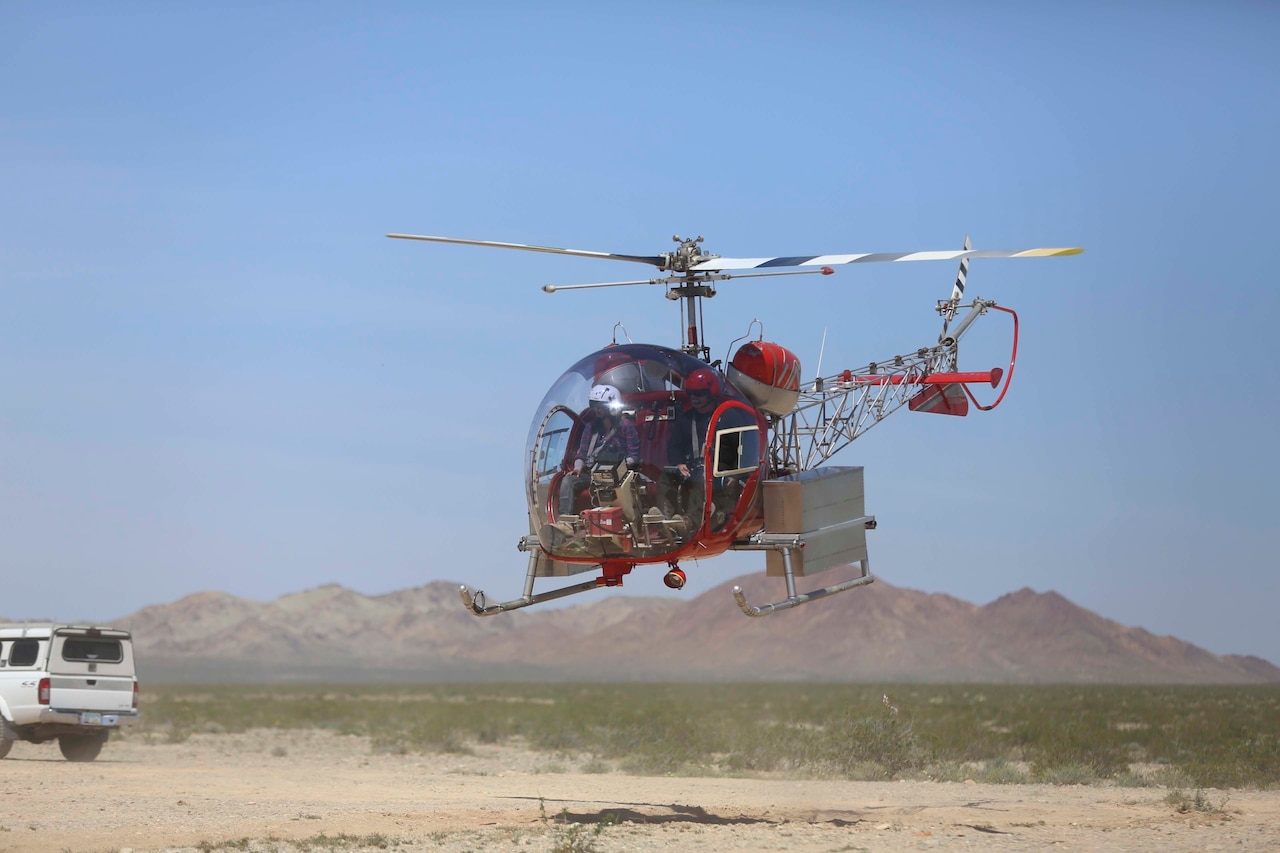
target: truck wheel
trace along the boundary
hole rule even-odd
[[[0,759],[4,758],[9,754],[14,742],[12,739],[4,738],[0,738]]]
[[[95,735],[63,735],[58,738],[60,749],[65,759],[74,762],[89,762],[95,760],[100,753],[107,739],[105,736]]]

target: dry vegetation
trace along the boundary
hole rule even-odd
[[[193,733],[241,732],[260,728],[319,729],[368,737],[377,752],[465,754],[479,745],[519,745],[543,754],[552,769],[572,755],[579,772],[721,776],[767,775],[800,778],[975,780],[981,782],[1101,783],[1189,789],[1275,786],[1280,780],[1280,687],[1245,687],[728,685],[441,684],[402,686],[318,686],[150,687],[144,693],[144,724],[127,736],[155,742],[181,742]]]

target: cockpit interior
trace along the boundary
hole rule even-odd
[[[543,549],[558,560],[592,563],[607,559],[648,559],[681,556],[702,536],[728,536],[758,511],[758,483],[764,472],[767,425],[762,415],[719,371],[682,352],[652,345],[614,345],[579,360],[554,383],[535,414],[527,445],[526,488],[533,528]]]

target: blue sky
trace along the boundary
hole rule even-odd
[[[5,4],[0,17],[0,405],[0,613],[12,618],[108,619],[207,588],[262,600],[330,581],[375,594],[446,578],[514,596],[525,567],[513,544],[525,530],[520,464],[530,416],[549,384],[575,359],[607,342],[620,319],[634,340],[677,345],[679,318],[655,287],[544,295],[538,286],[644,275],[642,266],[386,240],[391,230],[645,254],[668,250],[671,234],[705,234],[707,249],[730,256],[957,248],[967,232],[977,248],[1084,245],[1082,257],[973,262],[969,291],[1019,310],[1023,333],[1014,386],[998,411],[961,420],[899,412],[835,459],[866,466],[874,569],[891,583],[985,602],[1022,586],[1055,590],[1107,617],[1225,651],[1280,659],[1280,576],[1273,546],[1279,474],[1274,262],[1280,110],[1280,6],[1260,3],[1014,4],[662,3],[612,11],[596,4],[489,4],[439,11],[426,4]],[[755,319],[812,367],[825,329],[824,373],[930,344],[955,268],[944,263],[841,268],[834,277],[731,282],[707,306],[708,334],[717,355]],[[961,358],[975,368],[1007,361],[1007,321],[993,315],[976,325]],[[686,597],[763,564],[749,553],[691,565]],[[656,571],[611,594],[660,593]]]

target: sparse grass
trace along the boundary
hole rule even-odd
[[[552,756],[543,772],[555,772],[563,756],[586,756],[582,772],[623,772],[660,775],[771,774],[807,778],[975,780],[985,782],[1160,784],[1187,788],[1268,787],[1280,784],[1280,687],[1209,687],[853,685],[631,685],[543,683],[232,687],[202,688],[152,686],[144,695],[143,722],[135,734],[148,743],[181,743],[195,733],[239,732],[259,728],[317,729],[367,736],[378,754],[447,753],[468,755],[491,744],[521,744]]]
[[[244,851],[250,853],[315,853],[393,849],[404,844],[404,840],[377,833],[365,835],[353,835],[342,833],[332,836],[322,833],[303,839],[282,839],[274,837],[263,839],[244,838],[220,842],[202,841],[194,846],[198,853],[228,853],[232,851]]]
[[[557,830],[556,834],[553,838],[551,850],[555,853],[597,853],[600,849],[596,843],[604,830],[605,824],[601,823],[589,828],[580,824],[569,824]]]
[[[598,853],[599,849],[597,842],[607,826],[612,825],[614,821],[610,819],[603,820],[589,829],[585,825],[569,822],[567,810],[562,812],[553,823],[548,817],[544,800],[540,797],[539,802],[540,821],[545,825],[554,825],[552,840],[551,853]]]
[[[932,764],[927,768],[926,777],[935,781],[963,782],[969,780],[990,784],[1020,784],[1032,781],[1026,769],[1003,758],[996,758],[983,762],[951,763],[940,763]]]
[[[1182,789],[1174,789],[1164,798],[1164,802],[1169,805],[1179,814],[1196,813],[1220,815],[1225,815],[1226,798],[1220,804],[1214,805],[1203,790],[1197,789],[1193,795],[1185,793]]]
[[[202,841],[197,844],[196,848],[199,853],[222,853],[220,851],[249,850],[254,843],[252,839],[245,837],[240,839],[217,842]]]
[[[580,771],[585,774],[605,774],[611,771],[610,765],[606,762],[597,758],[592,758],[586,762],[581,766]]]

